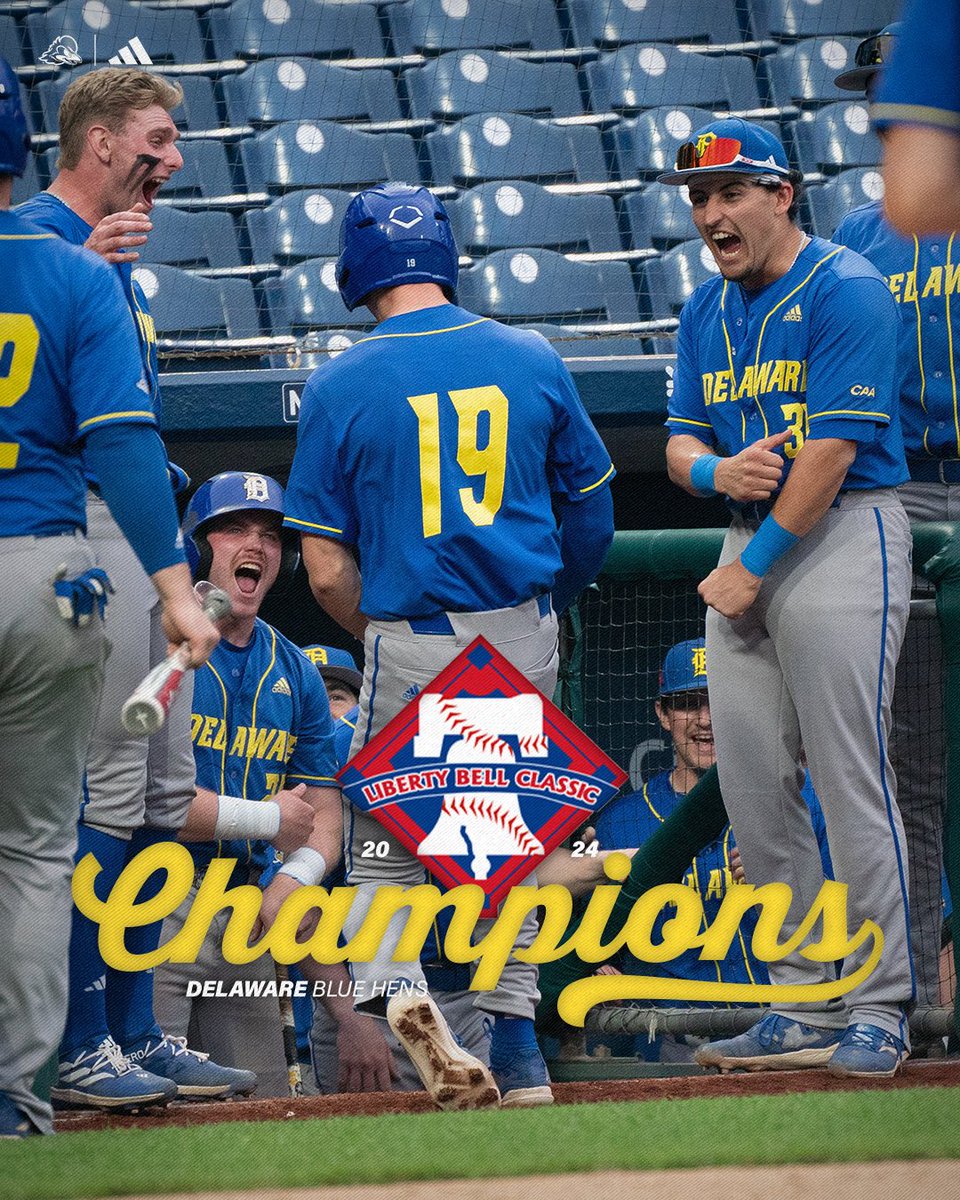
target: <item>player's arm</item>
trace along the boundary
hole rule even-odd
[[[312,831],[306,842],[286,858],[283,865],[264,891],[259,919],[263,928],[269,928],[286,898],[299,886],[317,886],[339,860],[342,842],[342,796],[337,787],[308,787],[304,789],[303,798],[314,811],[314,822]],[[300,925],[300,936],[306,936],[311,924],[315,926],[320,914],[314,911],[308,926]]]
[[[199,785],[188,810],[186,821],[178,833],[178,840],[188,842],[241,839],[266,840],[286,854],[304,845],[313,831],[316,809],[305,796],[306,785],[301,784],[289,789],[285,789],[264,800],[255,800],[218,794]]]
[[[361,582],[360,573],[350,547],[345,543],[301,530],[302,540],[302,554],[313,595],[319,605],[340,625],[362,641],[368,620],[360,610]]]
[[[614,534],[613,502],[609,487],[605,484],[577,500],[555,497],[555,506],[560,526],[560,549],[563,566],[554,583],[552,593],[554,611],[561,614],[579,594],[595,580],[601,569]]]
[[[738,502],[750,502],[768,499],[779,486],[785,459],[775,451],[791,436],[789,430],[757,440],[734,456],[719,456],[712,447],[693,434],[674,433],[667,443],[667,466],[670,479],[693,495],[704,496],[721,493]]]

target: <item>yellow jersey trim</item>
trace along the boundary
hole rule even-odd
[[[613,463],[602,477],[594,483],[586,487],[580,489],[580,494],[585,494],[590,492],[600,486],[611,476],[615,469]]]
[[[344,531],[336,528],[322,525],[307,521],[285,516],[284,521],[285,524],[292,524],[304,527],[308,529],[314,529],[337,534],[343,535]]]
[[[150,410],[131,410],[127,411],[121,411],[100,415],[86,420],[79,425],[80,430],[108,420],[138,418],[148,418],[156,422],[156,414]]]
[[[359,340],[353,345],[358,346],[372,341],[393,338],[405,338],[429,336],[459,331],[489,321],[488,317],[480,317],[472,321],[456,326],[433,330],[376,334]]]
[[[821,417],[834,416],[845,416],[880,419],[889,421],[890,417],[889,413],[860,410],[826,410],[819,413],[809,415],[809,420],[812,421]]]
[[[871,121],[888,120],[902,120],[910,124],[919,123],[932,125],[953,131],[960,129],[960,113],[928,106],[892,103],[882,103],[871,106]]]

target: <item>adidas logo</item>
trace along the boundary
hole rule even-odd
[[[800,304],[797,303],[785,313],[782,319],[783,321],[802,322],[802,314]]]
[[[138,37],[134,36],[125,46],[121,47],[117,54],[108,60],[110,65],[139,65],[143,66],[153,65],[153,61]]]
[[[84,988],[85,993],[101,991],[104,991],[106,986],[106,979],[105,975],[102,975]]]
[[[413,684],[408,687],[402,694],[402,700],[406,702],[410,702],[419,694],[420,690],[419,685]]]
[[[289,696],[292,695],[290,686],[285,677],[281,677],[272,687],[272,693],[285,695]]]

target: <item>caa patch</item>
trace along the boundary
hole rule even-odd
[[[443,888],[479,883],[486,897],[483,916],[494,916],[510,888],[520,883],[562,840],[613,798],[627,777],[619,767],[481,636],[477,638],[337,774],[344,794],[358,809],[369,812],[427,867]]]

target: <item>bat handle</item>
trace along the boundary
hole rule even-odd
[[[149,736],[161,728],[178,689],[189,666],[190,660],[189,648],[185,643],[148,674],[141,684],[125,703],[121,712],[121,722],[128,733]]]

